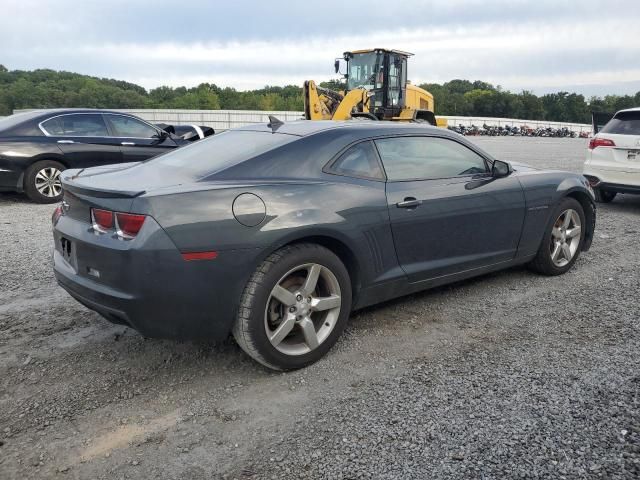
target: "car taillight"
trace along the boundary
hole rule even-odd
[[[117,231],[118,235],[127,238],[133,238],[138,234],[144,222],[146,217],[145,215],[124,213],[116,212],[115,217],[116,215]]]
[[[93,228],[99,232],[104,233],[112,229],[114,225],[114,217],[113,212],[107,210],[91,208],[91,212]]]
[[[132,239],[138,234],[144,223],[146,215],[115,212],[101,209],[91,208],[91,218],[94,231],[99,234],[116,231],[115,232],[119,239]]]
[[[55,226],[62,215],[63,213],[62,206],[60,205],[58,205],[55,209],[52,215],[52,224]]]
[[[588,148],[592,150],[598,147],[614,147],[615,143],[611,140],[610,139],[594,137],[590,140]]]

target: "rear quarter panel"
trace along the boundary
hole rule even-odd
[[[164,229],[181,252],[214,251],[221,252],[242,250],[246,252],[247,265],[240,268],[247,279],[261,261],[283,245],[313,237],[324,237],[336,240],[346,246],[357,260],[359,279],[364,286],[383,281],[399,272],[389,224],[384,183],[353,179],[353,183],[338,181],[289,182],[213,189],[139,198],[135,200],[132,210],[151,214]],[[233,202],[240,194],[250,193],[262,198],[266,208],[264,221],[254,227],[244,226],[233,216]]]
[[[61,151],[56,144],[43,137],[24,138],[0,137],[0,169],[4,173],[0,177],[0,188],[9,188],[18,190],[22,189],[23,177],[24,173],[29,166],[38,161],[43,160],[54,160],[64,163],[64,157]]]

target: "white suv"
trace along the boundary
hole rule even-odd
[[[617,193],[629,193],[640,194],[640,107],[618,111],[609,122],[590,140],[587,152],[587,158],[584,165],[583,173],[594,189],[598,201],[607,203],[613,200]]]

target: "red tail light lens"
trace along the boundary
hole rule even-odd
[[[94,230],[99,233],[115,232],[122,239],[132,239],[138,234],[145,220],[145,215],[116,212],[100,209],[92,208],[91,211],[92,222]]]
[[[616,145],[615,144],[612,140],[608,139],[595,137],[590,140],[588,148],[592,150],[598,147],[613,147]]]
[[[211,260],[217,258],[218,254],[216,251],[207,251],[203,252],[196,252],[182,253],[182,256],[185,261],[204,260]]]
[[[138,234],[144,222],[146,217],[145,215],[115,212],[116,220],[118,228],[118,234],[125,238],[133,238]]]
[[[113,212],[105,210],[92,208],[91,211],[93,227],[97,230],[101,232],[105,232],[113,228],[114,224],[114,217]]]
[[[54,226],[56,225],[59,219],[62,215],[63,213],[62,206],[58,205],[55,209],[52,215],[52,222]]]

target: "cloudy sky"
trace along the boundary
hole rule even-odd
[[[169,1],[161,0],[0,0],[0,63],[11,69],[49,68],[127,80],[152,88],[160,85],[191,86],[206,82],[243,89],[259,88],[265,85],[301,84],[307,78],[322,80],[333,78],[333,59],[346,50],[374,47],[396,48],[416,53],[410,61],[409,77],[414,83],[447,81],[453,78],[480,79],[514,90],[529,89],[539,93],[569,88],[586,94],[629,93],[640,89],[640,0],[577,1],[547,0],[524,1],[516,0],[385,0],[346,1],[222,0]]]

